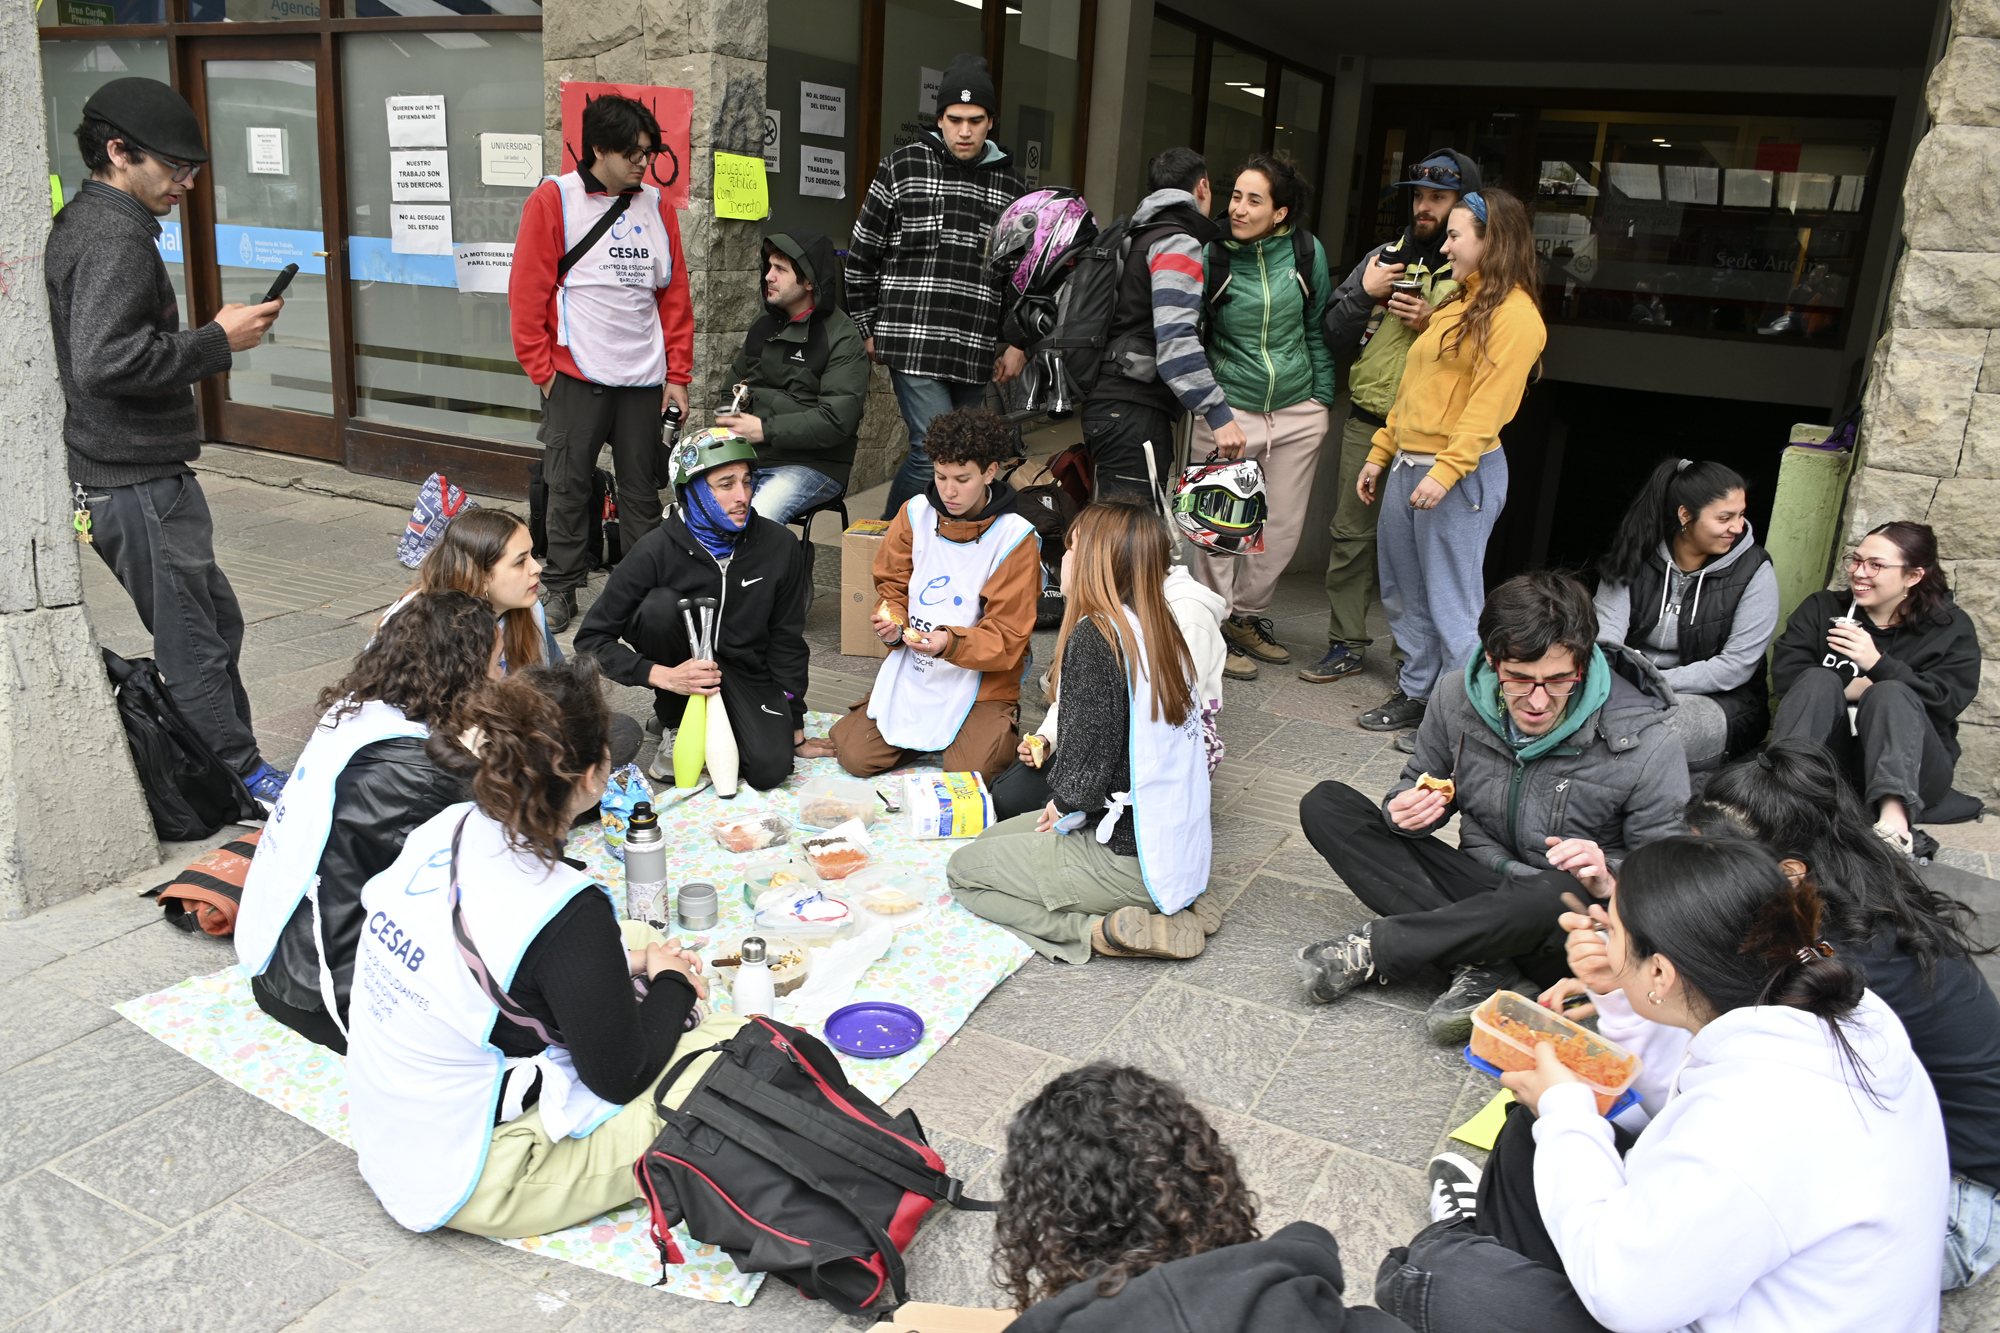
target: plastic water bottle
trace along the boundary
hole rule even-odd
[[[657,928],[664,928],[667,911],[665,904],[666,878],[664,839],[651,803],[642,801],[636,804],[628,826],[624,848],[627,919],[649,923]]]
[[[775,988],[768,961],[766,942],[762,937],[750,936],[743,940],[740,951],[740,964],[732,993],[736,1013],[740,1016],[759,1014],[770,1016],[775,1006]]]

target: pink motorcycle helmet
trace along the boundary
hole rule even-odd
[[[1053,188],[1030,192],[1008,205],[995,224],[989,239],[987,260],[989,270],[1009,281],[1019,295],[1031,295],[1051,292],[1060,281],[1072,250],[1096,237],[1096,225],[1087,205],[1074,189]]]

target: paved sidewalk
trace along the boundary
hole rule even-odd
[[[416,1237],[390,1222],[357,1176],[351,1152],[220,1080],[117,1017],[108,1006],[234,962],[230,945],[166,928],[152,902],[135,896],[199,849],[169,847],[163,869],[0,927],[0,1213],[9,1223],[0,1256],[0,1329],[72,1330],[518,1330],[818,1333],[861,1327],[771,1281],[749,1309],[705,1305],[452,1232]],[[1368,917],[1296,830],[1297,799],[1323,778],[1385,788],[1401,769],[1388,737],[1358,731],[1350,719],[1391,688],[1382,665],[1335,685],[1307,685],[1283,667],[1228,689],[1212,888],[1234,904],[1204,956],[1189,963],[1107,960],[1060,970],[1036,957],[997,990],[891,1105],[914,1105],[954,1169],[991,1198],[1007,1116],[1056,1072],[1093,1058],[1138,1064],[1178,1080],[1210,1111],[1263,1200],[1264,1230],[1306,1217],[1333,1228],[1348,1256],[1350,1299],[1369,1300],[1376,1262],[1424,1223],[1423,1163],[1496,1087],[1424,1037],[1420,1014],[1440,983],[1369,987],[1329,1008],[1304,1004],[1289,959],[1298,943],[1334,935]],[[200,466],[216,520],[218,554],[251,619],[242,664],[267,758],[289,766],[315,719],[314,700],[368,638],[375,613],[410,583],[392,555],[412,491],[317,465],[211,448]],[[991,1215],[947,1213],[928,1222],[908,1255],[917,1299],[984,1305],[999,1301],[987,1278]],[[822,595],[810,616],[814,708],[842,709],[867,689],[873,664],[837,654],[836,598]],[[148,649],[130,604],[98,561],[85,558],[87,600],[103,643],[130,656]],[[1322,651],[1323,601],[1313,578],[1287,579],[1273,617],[1295,656]],[[1947,1329],[2000,1327],[2000,1286],[1990,1283],[1947,1304]],[[1977,826],[1953,837],[1952,864],[1983,877],[2000,845]],[[838,545],[825,523],[817,572],[824,590],[838,586]],[[646,691],[619,690],[618,706],[638,716],[649,706]],[[1046,663],[1053,636],[1039,634],[1036,658]],[[1966,875],[1965,894],[1997,887]],[[855,518],[877,512],[857,497]]]

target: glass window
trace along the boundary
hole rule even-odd
[[[1274,151],[1287,154],[1312,186],[1315,203],[1321,197],[1326,183],[1323,177],[1324,151],[1320,130],[1325,91],[1321,81],[1286,67],[1280,73],[1277,116],[1273,144]]]
[[[545,133],[541,33],[513,32],[354,34],[342,36],[350,242],[348,260],[354,315],[358,416],[401,425],[531,443],[539,420],[539,394],[514,359],[504,269],[519,227],[521,212],[547,158],[520,143]],[[448,200],[391,201],[390,96],[443,98],[446,148],[394,150],[445,154]],[[434,230],[448,218],[448,239]]]
[[[1269,65],[1265,58],[1242,52],[1216,40],[1211,58],[1206,125],[1203,148],[1218,202],[1226,199],[1238,169],[1246,158],[1263,147]]]
[[[885,0],[880,152],[883,156],[937,128],[937,84],[947,63],[957,54],[984,52],[979,0]],[[867,190],[870,181],[848,181],[848,190]]]
[[[1156,17],[1153,28],[1142,139],[1143,158],[1147,163],[1169,147],[1184,146],[1192,143],[1195,111],[1193,82],[1197,39],[1195,32]]]
[[[243,22],[301,20],[319,20],[323,15],[320,0],[189,0],[188,22]]]
[[[769,37],[766,106],[775,119],[778,170],[767,173],[771,207],[770,230],[804,225],[828,234],[837,249],[846,249],[860,195],[870,182],[851,179],[860,158],[858,102],[865,95],[859,84],[861,0],[769,0]],[[829,151],[843,154],[844,198],[800,193],[809,153],[818,164]],[[840,134],[803,133],[802,112],[809,93],[823,103],[827,88],[838,89],[844,111]],[[815,105],[815,116],[825,108]]]
[[[1007,10],[1002,92],[1001,139],[1014,153],[1015,165],[1030,188],[1082,185],[1075,177],[1076,112],[1079,80],[1078,51],[1082,0],[1011,0]]]
[[[37,9],[38,22],[45,26],[95,26],[153,24],[166,22],[165,0],[42,0]]]

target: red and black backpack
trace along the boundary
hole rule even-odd
[[[909,1108],[893,1116],[851,1086],[832,1051],[810,1034],[759,1015],[724,1044],[684,1055],[657,1085],[663,1129],[635,1169],[664,1265],[683,1262],[668,1230],[682,1220],[695,1240],[721,1247],[742,1271],[768,1272],[847,1315],[890,1311],[908,1300],[902,1256],[924,1215],[939,1201],[961,1209],[993,1210],[998,1204],[966,1198]],[[677,1110],[664,1106],[664,1096],[690,1061],[711,1049],[722,1052]]]

